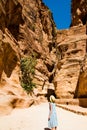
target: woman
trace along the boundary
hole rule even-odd
[[[52,130],[57,130],[58,123],[57,119],[56,106],[54,102],[55,100],[55,98],[52,94],[50,97],[49,107],[49,111],[48,122],[48,127]]]

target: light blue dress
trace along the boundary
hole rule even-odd
[[[48,122],[48,126],[49,128],[53,128],[58,126],[58,122],[57,118],[56,107],[55,103],[50,103],[50,104],[52,108],[52,112],[50,118],[50,120]],[[50,112],[50,111],[49,110],[49,112]]]

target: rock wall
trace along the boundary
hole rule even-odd
[[[72,15],[72,21],[71,26],[85,25],[87,21],[87,0],[72,0],[72,5],[71,3],[72,7],[71,11]]]
[[[3,112],[8,105],[8,111],[6,111],[7,114],[10,109],[11,109],[15,107],[26,107],[33,103],[35,101],[30,100],[29,96],[27,94],[23,89],[20,84],[20,59],[24,57],[34,53],[34,52],[37,53],[37,64],[33,81],[34,82],[36,83],[37,89],[38,92],[42,92],[42,89],[46,90],[45,93],[46,95],[48,86],[53,86],[52,79],[54,78],[51,78],[53,74],[54,67],[56,60],[55,49],[55,45],[56,29],[55,24],[53,20],[52,15],[49,9],[43,4],[41,0],[33,0],[35,1],[29,0],[25,0],[27,1],[21,0],[1,0],[0,3],[0,55],[0,104],[1,112],[3,109]]]
[[[86,32],[86,27],[85,25],[81,27],[80,26],[69,28],[71,29],[67,30],[58,31],[57,36],[57,51],[58,63],[57,68],[55,74],[54,80],[55,88],[56,88],[55,91],[58,98],[72,98],[79,97],[83,95],[83,97],[86,97],[87,95],[87,89],[85,85],[84,87],[85,81],[86,83],[86,77],[81,75],[84,75],[83,69],[85,66],[85,70],[87,69],[86,64],[86,41],[87,37]],[[77,82],[81,82],[84,81],[82,85],[79,83]],[[83,77],[85,78],[82,78]]]

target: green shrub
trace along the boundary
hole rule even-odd
[[[33,92],[33,88],[37,86],[32,82],[35,72],[36,58],[36,56],[34,55],[32,56],[26,57],[21,59],[21,63],[20,61],[21,67],[21,74],[22,72],[21,80],[21,84],[23,88],[27,91],[27,93]]]

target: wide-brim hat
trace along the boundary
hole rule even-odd
[[[50,102],[54,102],[55,100],[55,98],[52,94],[50,97]]]

